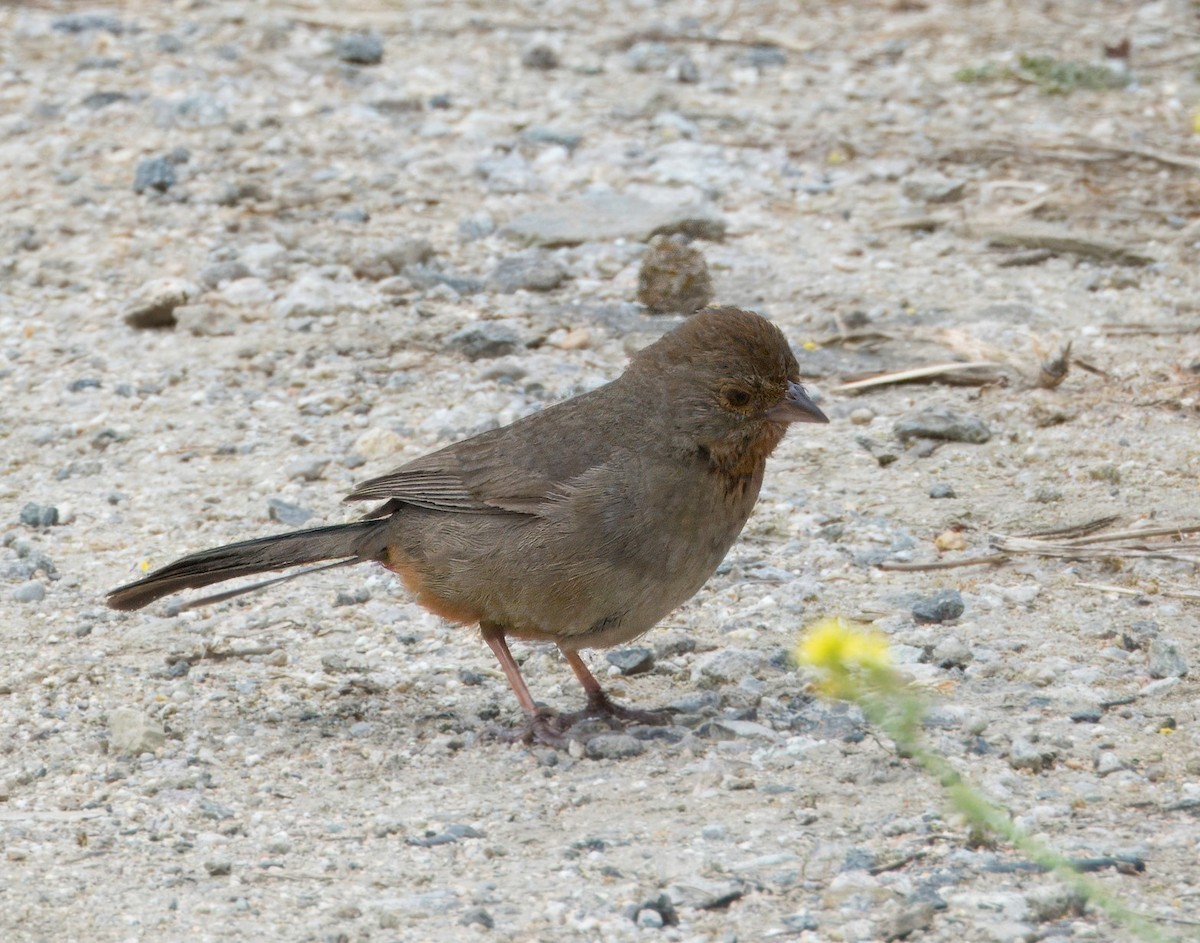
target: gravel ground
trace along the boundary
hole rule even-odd
[[[1045,557],[1012,544],[1004,563],[935,570],[881,569],[994,554],[993,540],[1116,518],[1107,528],[1182,527],[1200,522],[1200,178],[1196,6],[1182,1],[1052,3],[635,3],[370,4],[133,3],[106,9],[52,3],[0,4],[0,577],[0,929],[5,940],[878,940],[981,941],[1131,938],[1007,846],[977,847],[932,783],[846,707],[818,702],[787,657],[802,626],[831,612],[872,620],[934,703],[929,740],[1031,831],[1070,856],[1102,859],[1095,879],[1175,939],[1196,938],[1200,909],[1200,737],[1196,551],[1168,538]],[[677,321],[639,305],[639,271],[653,235],[657,251],[702,268],[679,290],[762,311],[785,327],[833,424],[795,428],[778,452],[748,531],[704,591],[617,661],[589,659],[624,701],[682,708],[679,725],[600,737],[562,753],[495,742],[488,729],[518,721],[516,702],[483,644],[418,609],[385,571],[342,570],[206,609],[117,614],[102,607],[104,591],[184,552],[297,525],[349,519],[339,499],[356,480],[615,377],[628,354]],[[582,693],[551,649],[519,646],[535,696],[568,710]],[[952,361],[988,361],[971,381],[837,389],[852,378]],[[1068,373],[1040,367],[1072,343]]]

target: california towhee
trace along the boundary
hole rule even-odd
[[[537,707],[507,646],[508,637],[556,643],[588,695],[588,714],[603,713],[630,721],[649,717],[611,702],[579,655],[579,649],[619,645],[640,635],[697,592],[722,560],[746,523],[760,491],[766,460],[793,422],[829,422],[800,385],[796,359],[780,329],[756,314],[725,307],[705,309],[636,355],[616,381],[499,428],[451,445],[361,484],[344,500],[384,502],[356,522],[254,539],[191,554],[107,595],[109,607],[131,611],[169,594],[238,577],[327,561],[326,567],[374,560],[397,573],[421,605],[455,623],[477,623],[531,722],[530,733],[544,742],[560,742],[565,721]],[[323,567],[316,567],[198,601],[213,602]]]

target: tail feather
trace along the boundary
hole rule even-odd
[[[384,558],[385,544],[380,538],[386,521],[374,520],[325,527],[249,540],[202,551],[186,556],[151,573],[136,582],[116,588],[106,595],[108,607],[125,611],[139,609],[153,601],[184,589],[202,587],[236,578],[331,560],[340,565]],[[202,601],[215,601],[268,585],[278,580],[269,580],[243,589],[220,594]]]

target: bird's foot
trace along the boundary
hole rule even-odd
[[[595,692],[589,692],[587,705],[583,710],[560,716],[559,721],[564,724],[564,730],[583,720],[595,718],[617,721],[623,725],[670,726],[673,712],[668,709],[652,711],[628,707],[613,701],[603,690]]]

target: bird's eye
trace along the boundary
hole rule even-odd
[[[735,387],[724,391],[724,399],[727,405],[736,409],[743,409],[749,404],[751,397],[750,392],[744,389]]]

